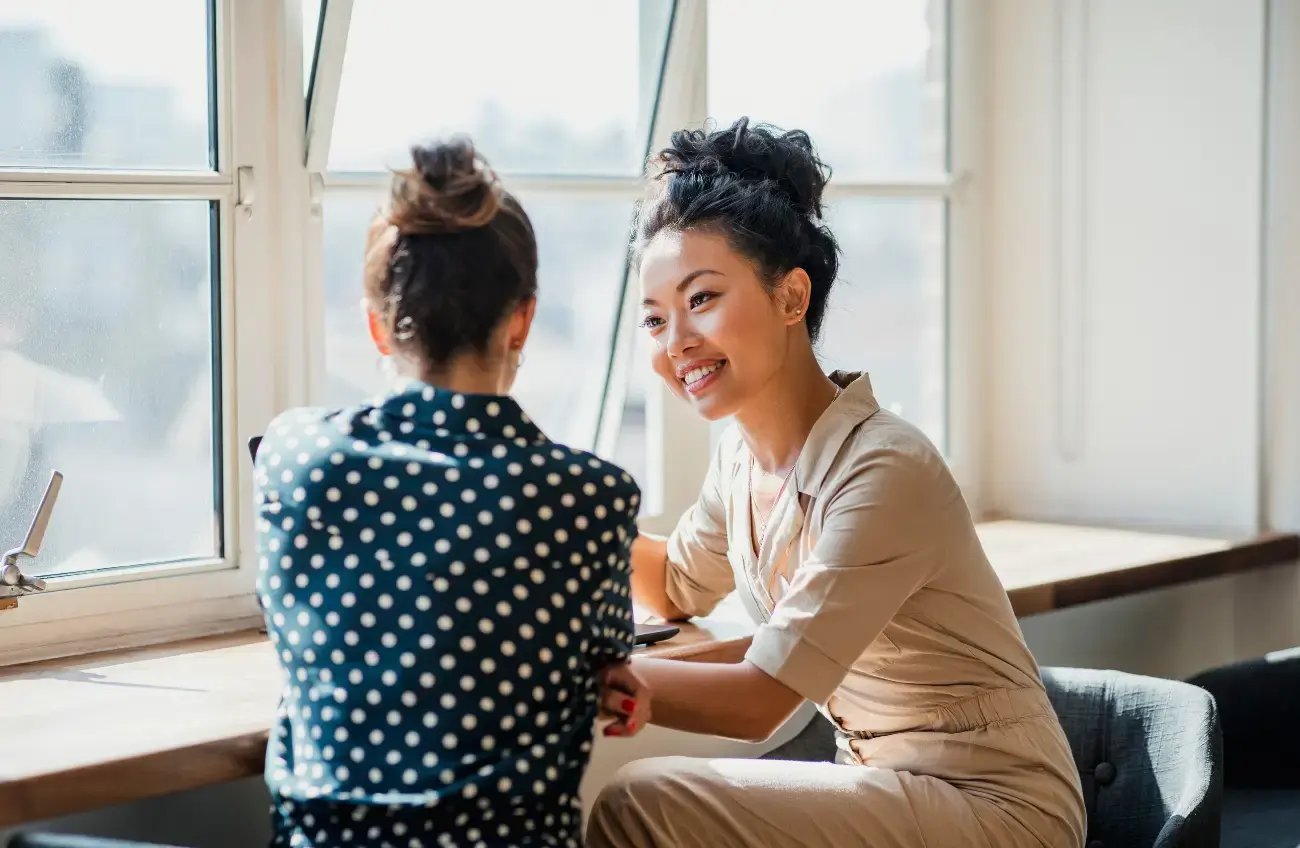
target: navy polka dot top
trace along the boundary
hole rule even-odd
[[[266,776],[272,795],[276,846],[581,845],[579,784],[589,758],[598,703],[597,670],[630,654],[634,634],[627,574],[640,492],[625,472],[593,455],[551,443],[509,397],[462,394],[414,382],[375,403],[336,412],[297,410],[281,415],[270,427],[256,457],[260,604],[287,680],[267,753]]]

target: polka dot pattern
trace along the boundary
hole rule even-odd
[[[634,638],[627,572],[640,493],[624,471],[587,453],[551,443],[509,397],[458,394],[415,383],[371,404],[337,412],[298,410],[279,416],[269,429],[257,458],[259,598],[287,680],[267,757],[267,781],[273,793],[276,846],[580,845],[579,783],[589,757],[598,697],[595,673],[606,662],[628,656]]]

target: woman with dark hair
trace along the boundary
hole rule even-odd
[[[829,174],[805,133],[750,125],[744,118],[726,130],[678,132],[652,163],[650,186],[639,216],[633,252],[655,372],[706,420],[734,417],[735,426],[722,440],[697,502],[667,540],[641,535],[633,545],[633,593],[637,602],[671,620],[706,614],[735,588],[759,626],[750,648],[731,664],[636,659],[634,668],[655,694],[655,723],[682,730],[755,740],[768,738],[807,700],[820,708],[802,741],[834,740],[820,762],[670,758],[644,760],[625,768],[598,798],[587,834],[591,846],[869,845],[873,848],[1081,846],[1084,836],[1084,807],[1073,758],[1003,588],[985,556],[966,504],[942,457],[916,428],[878,406],[866,374],[823,373],[813,352],[839,265],[836,240],[823,222],[822,194]]]
[[[364,295],[372,338],[407,382],[381,399],[339,411],[297,410],[276,418],[258,452],[259,596],[287,680],[266,761],[277,846],[580,845],[580,781],[588,761],[598,708],[615,718],[606,735],[632,735],[648,720],[648,696],[625,665],[634,642],[627,569],[640,493],[624,471],[585,452],[550,442],[510,396],[536,306],[537,248],[530,220],[467,140],[414,148],[412,168],[395,175],[390,201],[367,234]]]

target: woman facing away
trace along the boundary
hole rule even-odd
[[[624,471],[587,453],[550,442],[509,395],[536,308],[537,247],[529,218],[465,139],[413,149],[413,167],[395,175],[388,207],[370,227],[363,294],[372,337],[408,381],[385,398],[339,411],[301,410],[281,414],[269,429],[257,457],[261,603],[286,681],[266,763],[276,846],[580,845],[579,783],[587,764],[599,705],[616,718],[607,735],[634,734],[648,718],[648,698],[625,666],[634,640],[627,569],[640,493]]]
[[[817,763],[676,758],[648,759],[626,767],[597,799],[587,836],[591,846],[869,845],[873,848],[1080,846],[1086,832],[1083,800],[1070,750],[1006,595],[982,549],[966,504],[941,455],[915,427],[879,407],[866,374],[823,373],[813,352],[838,268],[838,246],[821,215],[827,173],[805,133],[749,125],[745,118],[725,130],[678,132],[652,163],[650,186],[639,217],[633,256],[640,280],[644,329],[653,338],[653,370],[706,420],[734,417],[735,425],[718,449],[698,500],[667,540],[641,535],[633,545],[633,593],[637,602],[672,620],[706,614],[735,588],[759,624],[751,647],[732,664],[635,659],[633,667],[654,693],[654,722],[681,730],[756,740],[771,736],[806,699],[820,710],[804,736],[833,736],[838,753]]]

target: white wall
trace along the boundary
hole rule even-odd
[[[1255,522],[1256,358],[1263,74],[1261,1],[1065,0],[1061,4],[1006,0],[995,5],[988,174],[991,186],[987,279],[991,316],[988,504],[1017,516],[1248,531]],[[1081,58],[1071,62],[1058,48],[1058,10],[1065,10],[1064,41],[1081,40]],[[1058,168],[1082,170],[1079,186],[1058,186]],[[1074,282],[1079,294],[1058,312],[1061,288]],[[1060,351],[1062,340],[1077,345],[1078,355]],[[1076,433],[1072,444],[1062,444],[1061,428]]]
[[[1300,348],[1294,329],[1300,321],[1300,179],[1296,158],[1300,101],[1300,3],[1208,0],[995,0],[989,32],[986,258],[989,403],[982,502],[992,511],[1022,517],[1246,534],[1264,517],[1277,527],[1300,528]],[[1300,642],[1300,581],[1294,566],[1155,592],[1028,619],[1023,629],[1041,663],[1109,667],[1172,676]],[[1263,433],[1270,433],[1266,487],[1259,475]],[[1261,404],[1261,365],[1267,362],[1268,404]],[[1261,310],[1261,291],[1268,291],[1268,321]]]

